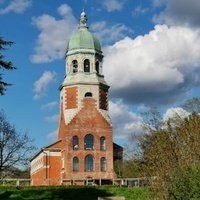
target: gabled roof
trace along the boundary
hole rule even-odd
[[[113,148],[115,149],[119,149],[123,150],[123,147],[113,142]]]
[[[45,149],[57,148],[61,148],[61,146],[60,145],[62,140],[61,139],[59,140],[44,147],[42,148]]]
[[[59,140],[55,142],[43,147],[44,148],[39,149],[36,153],[30,160],[31,161],[35,158],[42,152],[46,150],[51,151],[61,151],[61,146],[60,145],[62,140]]]

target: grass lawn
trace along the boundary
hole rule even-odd
[[[63,187],[65,186],[49,187],[21,187],[17,188],[15,187],[11,187],[1,186],[0,189],[0,200],[96,200],[99,196],[103,197],[108,196],[124,196],[126,200],[148,200],[152,199],[150,191],[146,188],[130,188],[122,187],[104,186],[98,187],[90,186],[69,186]]]

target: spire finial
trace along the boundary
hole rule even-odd
[[[82,12],[80,18],[80,28],[83,29],[88,28],[87,25],[87,19],[86,14],[84,10],[84,9],[83,7]]]

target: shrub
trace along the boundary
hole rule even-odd
[[[169,188],[169,199],[172,200],[183,200],[181,199],[188,200],[195,200],[200,199],[200,166],[195,166],[197,167],[184,167],[176,171],[175,175]]]

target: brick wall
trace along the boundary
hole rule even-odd
[[[43,156],[43,167],[42,167],[31,175],[33,185],[57,185],[61,184],[60,179],[84,179],[90,177],[94,179],[112,179],[114,175],[113,164],[113,150],[112,131],[112,127],[110,123],[104,118],[97,108],[97,101],[91,97],[87,97],[82,100],[83,108],[76,115],[69,124],[65,124],[64,115],[61,102],[61,111],[59,131],[59,140],[48,147],[45,151],[46,152]],[[85,171],[85,158],[88,154],[94,157],[94,171]],[[94,148],[86,150],[85,149],[84,139],[87,134],[92,134],[94,137]],[[73,171],[73,157],[77,156],[79,160],[79,167],[77,172]],[[100,161],[102,157],[106,158],[106,172],[101,172]],[[100,150],[100,139],[103,135],[106,139],[106,150]],[[79,147],[77,150],[73,149],[73,136],[78,136],[79,140]],[[60,148],[60,152],[50,152],[56,148]],[[76,93],[76,88],[70,88],[71,93]],[[77,181],[77,184],[82,184],[83,182]],[[63,184],[71,184],[69,181]],[[38,154],[35,159],[39,158]]]
[[[65,109],[68,109],[77,108],[77,87],[72,87],[70,88],[66,88],[65,91]]]
[[[99,91],[99,102],[100,106],[99,104],[100,109],[107,110],[108,110],[108,96],[107,98],[108,91],[106,89],[102,88],[100,88]]]
[[[32,169],[33,171],[31,175],[32,183],[32,185],[56,185],[60,184],[61,172],[61,156],[60,152],[56,152],[53,150],[45,150],[47,151],[42,151],[39,155],[34,158],[31,163],[33,163],[37,162],[37,159],[43,160],[40,166],[41,167],[36,170]]]
[[[112,128],[110,124],[104,119],[97,109],[97,103],[95,99],[90,97],[82,99],[83,107],[77,115],[73,119],[70,124],[66,125],[60,124],[60,128],[59,135],[63,135],[62,146],[62,154],[64,158],[65,162],[63,178],[70,179],[76,178],[83,179],[87,177],[90,177],[98,179],[102,178],[109,179],[113,179],[113,151],[112,132]],[[94,150],[84,150],[84,136],[89,133],[94,136]],[[84,162],[86,155],[92,155],[94,158],[94,171],[90,172],[85,172],[85,164]],[[74,155],[79,158],[79,168],[78,172],[73,172],[72,163]],[[106,171],[101,173],[100,166],[100,158],[105,156],[106,160]],[[78,136],[79,140],[79,150],[73,150],[73,136]],[[103,135],[106,139],[106,150],[100,150],[100,139]]]

